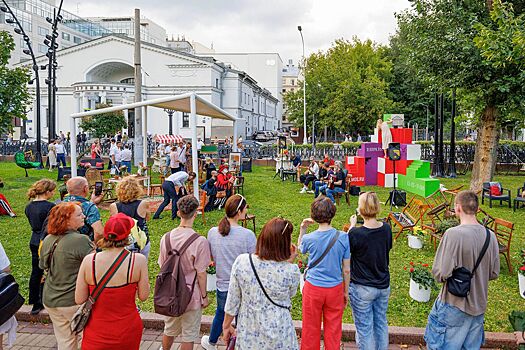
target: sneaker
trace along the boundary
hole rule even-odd
[[[43,305],[39,303],[34,303],[32,309],[30,312],[31,315],[36,315],[40,313],[44,308],[44,306]]]
[[[298,193],[303,194],[307,193],[307,189],[303,187],[301,191]]]
[[[311,194],[315,194],[315,191],[311,190],[308,190],[307,193]]]
[[[217,346],[209,342],[209,336],[206,335],[201,338],[201,346],[206,350],[217,350]]]

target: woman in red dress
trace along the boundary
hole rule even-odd
[[[126,251],[127,256],[101,293],[94,305],[88,322],[83,333],[82,349],[88,350],[101,349],[139,349],[142,335],[143,325],[135,303],[136,295],[142,302],[148,298],[150,290],[146,258],[141,254],[137,254]],[[104,251],[86,256],[82,262],[77,280],[75,299],[78,305],[84,303],[97,284],[129,243],[128,237],[132,228],[135,224],[133,219],[122,213],[118,213],[109,219],[104,228],[104,237],[96,244]]]

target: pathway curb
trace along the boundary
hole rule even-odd
[[[395,344],[418,345],[423,346],[425,343],[423,338],[424,334],[424,328],[389,326],[389,342]],[[515,333],[492,332],[485,332],[485,347],[490,348],[500,348],[517,349],[517,337]],[[33,322],[50,323],[49,315],[46,310],[41,311],[39,315],[34,316],[30,314],[31,306],[25,305],[15,314],[18,321]],[[164,328],[163,316],[154,313],[142,312],[141,316],[145,328],[159,330]],[[343,339],[346,341],[355,341],[355,326],[352,324],[343,324]],[[210,328],[213,320],[212,316],[203,315],[201,323],[201,333],[209,333]],[[297,333],[300,336],[302,328],[302,321],[294,321],[294,325]]]

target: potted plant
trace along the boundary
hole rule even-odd
[[[435,282],[433,277],[430,271],[429,265],[420,263],[415,265],[414,262],[410,262],[410,267],[408,268],[410,275],[410,286],[409,293],[410,297],[416,301],[421,302],[428,302],[430,299],[431,289],[435,287]],[[407,266],[403,269],[407,270]]]
[[[305,258],[305,260],[299,260],[297,264],[300,272],[301,273],[300,282],[300,290],[302,294],[302,292],[304,285],[304,274],[307,268],[308,260],[308,258]]]
[[[207,291],[215,291],[216,289],[216,280],[217,282],[216,275],[216,268],[215,263],[216,262],[212,261],[206,270],[207,276]]]
[[[525,249],[522,249],[520,253],[521,263],[519,267],[518,268],[518,276],[519,288],[520,296],[525,299]]]
[[[408,245],[410,248],[417,249],[421,249],[423,246],[423,239],[427,232],[419,226],[415,226],[412,230],[408,235]]]
[[[442,234],[448,229],[459,225],[459,222],[457,218],[453,217],[449,217],[440,222],[437,226],[437,231]]]

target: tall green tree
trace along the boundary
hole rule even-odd
[[[12,123],[14,118],[26,119],[26,112],[30,105],[31,101],[31,97],[28,92],[27,85],[31,77],[28,69],[20,67],[14,68],[9,68],[8,63],[11,56],[11,52],[15,49],[15,44],[13,39],[7,31],[0,31],[0,134],[12,131]]]
[[[391,72],[392,64],[387,55],[386,48],[369,40],[364,41],[354,38],[350,41],[341,39],[335,41],[334,45],[326,52],[320,52],[310,55],[307,60],[306,71],[306,79],[307,123],[311,130],[313,115],[316,119],[316,130],[326,127],[345,133],[365,133],[371,131],[377,119],[385,113],[396,112],[397,105],[393,102],[389,86],[392,76]],[[302,82],[299,90],[285,94],[284,99],[288,109],[290,120],[299,126],[303,126],[303,97]]]
[[[127,126],[126,121],[124,115],[122,111],[117,111],[115,112],[105,113],[83,118],[79,126],[85,131],[90,133],[98,138],[110,136],[115,135],[118,131]],[[110,107],[112,106],[109,104],[97,104],[95,109],[100,109]]]
[[[493,1],[467,0],[411,0],[412,8],[397,15],[399,33],[404,39],[399,53],[406,56],[413,65],[413,69],[427,86],[434,92],[446,92],[455,88],[468,99],[476,102],[472,108],[478,119],[478,135],[471,184],[472,189],[479,190],[483,182],[490,181],[495,169],[497,144],[499,139],[498,124],[503,112],[507,113],[520,107],[512,101],[524,98],[525,77],[517,73],[514,66],[497,66],[491,62],[477,38],[483,28],[498,30],[498,24],[490,18],[490,13],[493,7]],[[523,10],[523,0],[507,1],[517,9]],[[500,52],[493,37],[485,37],[489,46]]]

